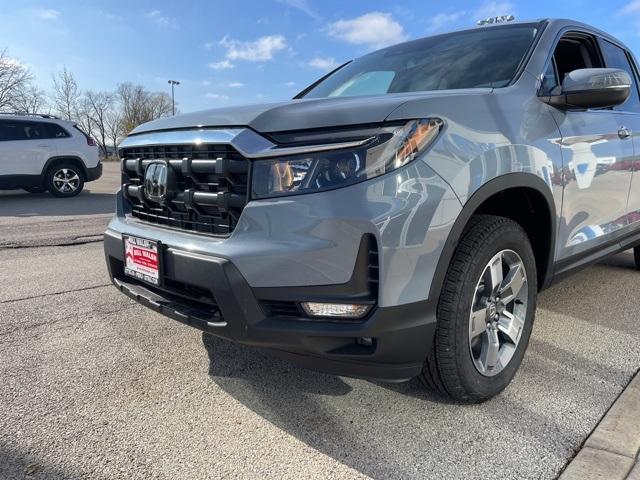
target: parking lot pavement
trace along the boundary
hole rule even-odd
[[[451,405],[424,391],[414,382],[392,385],[338,377],[307,371],[272,357],[267,353],[210,337],[144,309],[109,286],[100,241],[76,239],[100,234],[114,202],[96,195],[111,196],[118,183],[115,173],[96,183],[96,189],[52,207],[50,197],[0,193],[0,455],[0,478],[132,478],[189,479],[212,478],[555,478],[640,366],[640,273],[634,270],[632,256],[627,252],[584,271],[542,293],[528,354],[513,385],[497,398],[477,406]],[[93,213],[76,217],[74,201],[96,206]],[[59,219],[70,221],[68,227],[54,228]],[[46,211],[52,216],[34,218],[29,215]],[[11,216],[11,201],[21,213]],[[79,236],[74,229],[89,225]]]
[[[119,166],[117,162],[104,163],[104,173],[100,180],[86,184],[85,189],[79,196],[71,199],[53,197],[47,193],[39,194],[29,194],[21,190],[7,191],[0,191],[0,247],[20,247],[54,245],[73,243],[83,243],[89,241],[99,240],[115,208],[115,193],[120,182]]]

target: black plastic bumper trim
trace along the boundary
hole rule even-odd
[[[100,161],[97,166],[92,168],[86,168],[86,177],[85,181],[88,182],[94,181],[100,178],[101,178],[103,171],[103,165]]]
[[[241,343],[269,349],[306,367],[334,374],[392,381],[406,380],[418,374],[432,344],[435,327],[435,302],[425,301],[391,307],[379,307],[362,323],[316,321],[312,322],[270,317],[265,314],[255,293],[232,262],[226,259],[207,255],[195,254],[166,246],[162,251],[166,284],[189,285],[201,292],[205,290],[211,293],[212,304],[216,305],[219,312],[207,311],[204,304],[184,302],[182,298],[140,283],[123,275],[122,241],[119,235],[106,231],[104,245],[106,258],[111,278],[118,289],[138,302],[171,318],[209,333]],[[373,347],[361,346],[360,338],[374,338]]]

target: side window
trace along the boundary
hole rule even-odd
[[[70,136],[63,128],[58,125],[54,123],[41,123],[41,125],[44,130],[46,134],[46,138],[65,138]]]
[[[22,122],[25,133],[28,139],[32,140],[37,139],[42,139],[47,137],[47,134],[43,124],[35,122]]]
[[[547,67],[542,79],[542,95],[552,95],[556,94],[556,90],[559,86],[554,58],[552,58]]]
[[[4,121],[0,123],[0,139],[6,141],[26,140],[29,139],[25,127],[26,124],[22,122]]]
[[[619,110],[640,113],[640,98],[637,87],[635,76],[630,64],[625,50],[604,39],[600,39],[600,44],[604,59],[607,68],[615,68],[624,70],[628,73],[632,80],[632,89],[629,98],[621,105],[614,107],[614,110]]]
[[[0,141],[7,141],[10,133],[6,122],[2,121],[0,121]]]

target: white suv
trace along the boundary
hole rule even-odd
[[[92,138],[83,132],[74,122],[62,120],[52,116],[46,115],[0,114],[0,189],[14,189],[21,188],[32,193],[39,193],[47,190],[53,195],[59,197],[69,197],[77,195],[82,191],[84,183],[98,179],[102,173],[102,165],[100,161],[98,147]]]

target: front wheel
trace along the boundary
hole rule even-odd
[[[639,271],[640,269],[640,246],[638,246],[634,248],[634,255],[636,267]]]
[[[72,197],[77,195],[82,191],[84,184],[84,176],[81,170],[72,163],[61,163],[50,168],[47,173],[45,183],[47,189],[53,196],[60,197]]]
[[[528,237],[520,225],[507,218],[479,214],[471,219],[454,254],[445,278],[437,309],[438,322],[433,346],[420,377],[425,384],[458,401],[472,403],[484,401],[500,393],[512,380],[522,361],[531,333],[536,306],[537,278],[535,259]]]

